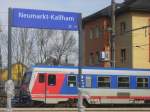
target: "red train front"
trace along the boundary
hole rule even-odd
[[[42,102],[48,104],[54,104],[63,103],[63,104],[67,101],[77,101],[77,95],[78,91],[77,86],[77,77],[76,72],[78,72],[76,68],[65,69],[60,67],[61,68],[56,67],[58,68],[42,67],[34,67],[32,71],[33,72],[26,72],[26,73],[23,79],[21,90],[22,102],[30,101],[31,98],[33,102],[34,101]]]

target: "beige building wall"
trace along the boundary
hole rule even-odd
[[[150,68],[150,62],[149,58],[150,60],[149,53],[149,41],[150,37],[149,32],[149,28],[145,28],[147,29],[143,29],[137,30],[132,32],[133,37],[132,42],[133,47],[134,45],[133,50],[133,68]],[[147,13],[133,13],[132,16],[132,28],[134,29],[149,25],[150,13],[149,14]]]

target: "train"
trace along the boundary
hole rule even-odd
[[[53,66],[33,66],[31,70],[25,72],[22,82],[20,90],[20,96],[23,102],[24,101],[34,101],[41,102],[44,104],[54,104],[66,106],[68,105],[71,106],[75,106],[77,103],[79,96],[79,92],[81,93],[80,96],[82,96],[84,106],[106,104],[145,104],[150,103],[150,70],[148,69],[138,69],[116,68],[111,68],[89,67],[81,67]]]

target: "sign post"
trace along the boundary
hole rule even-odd
[[[11,65],[12,54],[11,45],[11,35],[12,37],[11,32],[12,18],[12,10],[13,9],[9,8],[8,21],[8,79],[5,83],[5,91],[7,94],[7,107],[6,112],[12,112],[11,98],[12,100],[14,93],[14,84],[12,80],[12,76]]]
[[[78,65],[79,69],[78,67],[79,72],[78,74],[80,78],[82,73],[82,68],[81,70],[82,64],[82,56],[83,58],[82,53],[82,21],[79,17],[78,21],[79,31],[78,30],[79,38],[79,67]],[[78,92],[79,90],[78,97],[78,112],[84,112],[83,100],[83,96],[82,93],[83,93],[81,88],[80,87],[81,82],[81,78],[80,79],[79,77],[80,81],[79,80],[80,84],[78,84]]]
[[[12,28],[11,29],[12,21],[12,10],[13,9],[9,8],[8,21],[8,80],[12,78],[11,71],[11,59],[12,55],[11,46],[11,37],[12,35],[11,34],[12,30],[11,32]]]

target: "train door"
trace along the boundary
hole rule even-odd
[[[45,101],[46,95],[45,96],[46,92],[46,75],[48,74],[44,73],[39,73],[38,72],[37,77],[35,81],[35,83],[33,83],[32,95],[32,99],[40,101]]]
[[[64,74],[47,74],[47,79],[46,90],[46,94],[47,98],[53,98],[59,96],[60,96],[61,92],[61,89],[63,85],[64,81]]]

